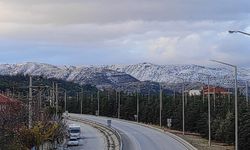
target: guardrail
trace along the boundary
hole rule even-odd
[[[87,124],[99,130],[105,137],[107,145],[107,150],[122,150],[122,140],[120,134],[114,128],[110,127],[107,126],[100,123],[96,122],[86,119],[75,117],[68,116],[67,119],[74,121],[81,122],[85,124]]]

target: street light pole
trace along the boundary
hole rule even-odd
[[[80,100],[81,104],[80,102],[80,107],[81,111],[80,109],[80,114],[82,114],[82,110],[83,102],[83,87],[81,90],[81,98],[80,96],[81,102]]]
[[[248,81],[246,81],[246,102],[248,106]]]
[[[138,88],[137,90],[137,116],[136,120],[137,118],[137,122],[139,122],[139,101]]]
[[[56,99],[56,117],[58,113],[58,83],[56,83],[56,95],[55,93]]]
[[[229,34],[236,33],[240,33],[245,35],[250,36],[250,33],[248,33],[241,31],[237,31],[231,30],[227,32],[231,33]]]
[[[210,148],[211,145],[211,111],[210,104],[211,106],[210,97],[210,83],[209,79],[210,81],[210,76],[206,76],[208,77],[208,89],[207,87],[208,91],[208,119],[209,133],[209,144],[208,142]]]
[[[205,98],[204,89],[204,85],[202,88],[203,94],[202,101],[203,99],[203,103],[204,105]]]
[[[97,115],[99,116],[100,108],[100,100],[99,91],[98,89],[97,95],[98,107],[98,111],[97,109],[98,113]]]
[[[183,132],[182,130],[183,133],[181,134],[185,135],[185,87],[184,82],[185,82],[184,78],[179,77],[175,77],[177,78],[181,80],[182,80],[182,128]]]
[[[210,93],[210,75],[202,73],[198,73],[207,77],[207,87],[208,101],[208,125],[209,139],[208,144],[210,148],[211,144],[211,108]],[[204,93],[204,87],[203,89],[203,95]]]
[[[183,131],[183,135],[185,135],[185,100],[184,93],[185,89],[184,85],[184,81],[183,79],[182,88],[182,117],[183,121],[182,122],[183,126],[182,124]]]
[[[30,80],[29,83],[29,98],[28,101],[29,99],[28,105],[28,109],[29,113],[28,116],[29,114],[28,119],[29,119],[28,126],[30,129],[32,126],[32,114],[33,116],[32,109],[32,76],[30,76],[29,79]]]
[[[159,115],[160,123],[160,127],[162,127],[162,89],[161,84],[159,84],[160,86],[160,93],[159,98],[160,96],[160,102]]]
[[[215,60],[211,60],[211,61],[219,63],[225,65],[229,66],[233,68],[234,68],[234,72],[235,80],[234,78],[235,84],[234,82],[235,90],[235,150],[238,150],[238,101],[237,96],[238,98],[237,93],[238,95],[237,86],[237,66],[235,65],[230,64],[220,61]],[[240,33],[242,32],[237,31]],[[234,33],[233,31],[232,33]]]
[[[53,83],[52,88],[52,105],[54,108],[55,104],[55,83],[53,81],[52,85]]]
[[[215,91],[216,93],[216,87],[214,86],[213,90],[213,94],[214,106],[214,112],[216,109],[216,96]]]
[[[65,109],[65,113],[67,110],[67,96],[66,89],[64,94],[64,98],[65,106],[64,104]]]
[[[120,91],[118,91],[118,119],[120,119],[120,101],[121,103],[120,98]]]
[[[182,80],[182,128],[183,132],[182,130],[183,133],[181,134],[185,135],[185,87],[184,82],[185,82],[184,78],[179,77],[175,77],[177,78],[181,80]]]

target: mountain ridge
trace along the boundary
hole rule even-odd
[[[29,75],[42,76],[47,78],[51,78],[62,79],[68,81],[72,81],[76,83],[83,84],[90,84],[102,87],[109,86],[116,88],[120,86],[125,83],[144,81],[161,82],[168,84],[178,83],[183,82],[178,78],[183,78],[187,82],[193,83],[198,82],[206,84],[207,80],[203,74],[208,74],[212,77],[218,78],[210,83],[217,84],[223,86],[228,86],[232,84],[233,80],[233,72],[229,69],[221,67],[207,67],[199,65],[192,64],[182,65],[181,64],[175,65],[159,65],[151,63],[145,62],[132,65],[104,65],[96,66],[92,65],[88,66],[80,65],[82,66],[65,66],[60,66],[43,63],[33,62],[25,62],[27,63],[11,64],[0,64],[0,75],[14,75],[18,74]],[[240,80],[249,80],[250,70],[246,70],[241,72],[240,70],[239,75],[241,75]]]

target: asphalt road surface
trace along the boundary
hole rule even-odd
[[[187,150],[187,149],[183,144],[163,133],[153,129],[149,128],[136,124],[124,121],[123,120],[111,119],[112,120],[112,127],[113,127],[118,130],[118,131],[121,135],[123,144],[123,150]],[[70,114],[70,116],[81,117],[79,118],[87,119],[98,122],[103,124],[107,124],[107,119],[111,118],[99,117],[87,115]]]
[[[103,150],[105,145],[104,142],[104,138],[100,132],[96,129],[88,125],[81,123],[73,121],[67,120],[67,123],[72,123],[80,125],[81,129],[81,139],[79,139],[79,146],[71,146],[66,149],[70,150]]]

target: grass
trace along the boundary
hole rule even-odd
[[[211,147],[208,146],[208,140],[204,138],[202,138],[199,134],[186,132],[186,133],[184,136],[181,131],[173,130],[171,130],[167,128],[164,127],[160,129],[162,129],[167,132],[169,132],[178,136],[185,140],[191,144],[199,150],[234,150],[234,146],[229,145],[224,143],[214,142],[216,141],[211,141]],[[153,125],[153,127],[160,128],[160,126],[157,126]]]

